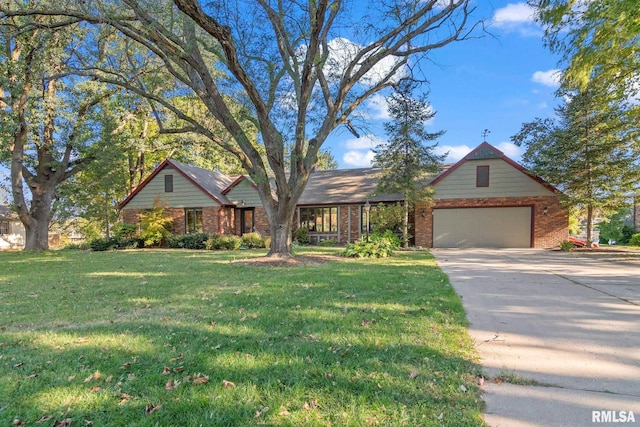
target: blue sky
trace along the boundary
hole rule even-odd
[[[447,132],[438,140],[440,153],[449,152],[446,162],[457,161],[482,142],[484,128],[490,131],[486,139],[514,160],[519,161],[522,150],[510,143],[510,137],[519,131],[523,123],[532,121],[537,117],[550,117],[557,102],[554,93],[557,88],[557,59],[543,46],[542,29],[533,22],[532,11],[524,2],[517,2],[476,0],[477,16],[485,19],[491,35],[452,44],[432,53],[432,62],[422,65],[424,76],[430,83],[428,99],[436,113],[434,120],[428,125],[430,130]],[[383,100],[376,105],[371,105],[371,115],[374,119],[371,133],[358,139],[344,129],[337,129],[323,146],[333,154],[340,168],[370,167],[373,154],[370,149],[385,139],[382,123],[386,120]]]

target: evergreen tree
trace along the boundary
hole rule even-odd
[[[445,156],[435,154],[435,148],[438,144],[433,142],[445,133],[441,131],[432,133],[427,131],[425,126],[436,114],[426,100],[426,94],[415,98],[413,94],[417,83],[409,81],[402,81],[395,91],[387,100],[391,121],[384,124],[385,133],[390,137],[388,142],[380,145],[375,149],[374,165],[383,168],[376,191],[382,193],[403,193],[404,199],[403,241],[404,248],[408,247],[409,235],[408,225],[409,219],[409,212],[416,202],[430,196],[422,181],[427,174],[433,174],[439,171]]]
[[[587,214],[587,245],[591,248],[594,213],[598,210],[614,210],[620,208],[639,182],[640,172],[637,160],[639,152],[638,128],[624,118],[626,110],[622,103],[602,102],[600,91],[591,89],[575,93],[560,92],[567,102],[556,110],[557,119],[537,119],[533,122],[524,124],[519,133],[512,137],[513,142],[526,148],[522,162],[533,172],[561,190],[566,197],[566,204],[583,208]]]

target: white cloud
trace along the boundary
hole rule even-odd
[[[350,150],[368,150],[372,149],[385,142],[383,139],[371,134],[361,136],[360,138],[350,138],[344,142],[345,147]]]
[[[353,150],[344,153],[343,157],[343,161],[345,165],[349,166],[358,167],[368,167],[372,166],[375,154],[371,150],[364,152]]]
[[[465,145],[454,146],[446,145],[438,145],[435,150],[436,154],[442,155],[448,152],[448,154],[445,160],[446,163],[456,162],[461,159],[469,153],[473,149]]]
[[[539,36],[543,33],[540,28],[535,22],[535,11],[532,7],[525,3],[511,3],[506,6],[495,11],[493,18],[493,23],[507,32],[516,32],[523,36]]]
[[[533,75],[531,80],[536,83],[551,87],[558,87],[560,83],[561,74],[561,70],[557,69],[552,69],[547,71],[536,71]]]
[[[519,161],[520,158],[524,151],[524,149],[510,142],[505,142],[500,143],[496,145],[496,149],[497,148],[505,154],[505,155],[513,160]]]
[[[368,99],[367,104],[368,109],[371,114],[372,119],[384,120],[388,120],[391,118],[388,112],[388,105],[386,99],[386,97],[379,93],[373,95]]]

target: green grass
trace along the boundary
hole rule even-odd
[[[220,252],[155,250],[111,252],[60,251],[36,254],[11,252],[0,253],[0,425],[19,423],[47,425],[70,418],[75,425],[198,426],[286,425],[297,426],[437,425],[468,426],[482,425],[482,402],[475,378],[479,373],[462,306],[447,280],[428,252],[412,252],[381,260],[338,259],[323,264],[292,267],[256,267],[233,261],[238,258],[263,256],[265,251]],[[317,248],[300,250],[305,254],[337,254],[341,249]]]

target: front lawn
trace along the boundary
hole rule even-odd
[[[39,254],[0,252],[0,425],[137,426],[191,426],[312,425],[327,426],[408,425],[482,425],[482,402],[475,378],[479,373],[462,306],[446,278],[427,252],[412,252],[381,260],[342,259],[293,267],[255,266],[236,260],[264,255],[264,251],[219,252],[201,251],[153,250],[110,252],[59,251]],[[300,250],[305,255],[333,255],[339,249],[317,248]]]

